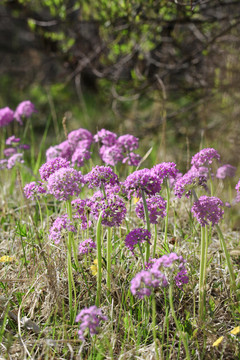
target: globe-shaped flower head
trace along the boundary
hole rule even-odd
[[[142,191],[149,195],[154,195],[161,190],[161,179],[149,169],[141,169],[143,170],[138,170],[129,175],[126,179],[123,184],[125,188],[125,190],[129,199],[133,196],[140,197]]]
[[[56,199],[61,200],[69,200],[73,196],[79,195],[84,184],[84,179],[80,171],[77,171],[72,168],[68,167],[66,168],[61,168],[53,173],[48,179],[47,189],[50,194],[54,195]]]
[[[100,188],[108,184],[113,185],[119,184],[118,177],[113,171],[110,167],[104,166],[97,166],[92,169],[92,171],[85,175],[85,180],[88,185],[89,188],[98,187]]]
[[[176,168],[176,164],[172,162],[165,162],[158,164],[152,168],[153,173],[154,173],[159,176],[159,178],[163,180],[164,178],[169,177],[173,178],[174,179],[176,178],[179,172],[180,171]]]
[[[206,166],[212,163],[212,162],[214,158],[218,160],[218,161],[220,160],[220,156],[218,152],[215,149],[211,148],[206,148],[204,149],[203,149],[192,157],[192,159],[191,164],[197,168],[198,168],[205,165]]]
[[[70,162],[60,157],[58,157],[48,161],[40,167],[39,172],[42,180],[43,180],[47,181],[50,176],[51,175],[55,172],[61,168],[66,167],[64,168],[69,167]]]
[[[84,341],[85,339],[85,331],[88,327],[91,336],[98,333],[98,329],[100,324],[100,321],[106,321],[109,319],[101,313],[103,311],[95,306],[92,306],[88,308],[85,308],[82,310],[80,312],[77,316],[75,321],[80,323],[80,328],[78,332],[79,338],[80,340]]]
[[[213,225],[218,223],[222,218],[224,214],[224,210],[221,207],[225,206],[219,198],[215,197],[201,196],[198,201],[195,201],[193,206],[191,210],[194,216],[201,225],[202,226],[208,225],[210,223]]]
[[[14,112],[8,107],[4,107],[6,108],[1,108],[0,111],[0,127],[2,127],[6,126],[13,121],[14,117]]]
[[[148,210],[149,218],[150,223],[155,224],[157,224],[159,218],[162,218],[166,216],[166,202],[160,195],[156,195],[145,199],[147,200],[146,201]],[[143,220],[145,220],[144,208],[142,199],[141,199],[137,202],[136,209],[136,213],[139,218]]]
[[[32,103],[28,100],[21,102],[17,107],[14,114],[14,118],[22,125],[22,118],[28,118],[35,112],[37,112],[33,103]]]

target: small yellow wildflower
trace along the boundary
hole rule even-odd
[[[98,260],[96,259],[93,261],[94,265],[90,266],[91,272],[92,270],[92,275],[96,276],[98,271],[98,265],[97,267]]]
[[[240,333],[240,326],[235,327],[233,330],[230,331],[231,334],[236,335],[239,333]]]
[[[222,336],[216,340],[212,345],[213,347],[217,347],[223,340],[224,337]]]
[[[6,256],[7,255],[3,256],[0,258],[0,262],[5,263],[14,261],[16,259],[14,257]]]
[[[139,198],[138,197],[134,197],[133,199],[133,203],[136,204],[139,200]]]

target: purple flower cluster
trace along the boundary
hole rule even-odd
[[[240,178],[235,188],[238,194],[239,193],[240,193]]]
[[[103,146],[104,145],[108,147],[109,147],[113,146],[116,142],[117,136],[116,134],[110,131],[104,129],[100,129],[102,130],[98,131],[96,135],[94,135],[94,141],[97,142],[101,142]]]
[[[185,261],[182,256],[179,256],[175,253],[171,253],[167,255],[163,255],[160,259],[152,259],[148,266],[148,270],[143,270],[136,275],[132,280],[130,289],[133,295],[135,295],[142,300],[145,296],[149,297],[154,289],[158,287],[167,287],[171,281],[175,281],[177,286],[182,289],[184,284],[188,283],[187,271],[185,267]]]
[[[226,164],[222,166],[217,169],[216,177],[220,179],[225,179],[227,177],[234,177],[236,172],[236,167],[233,166],[229,164]]]
[[[160,286],[160,279],[156,278],[155,278],[154,274],[151,273],[151,271],[143,270],[136,274],[136,275],[131,281],[130,290],[132,294],[136,296],[140,299],[142,299],[146,296],[149,297],[154,289]],[[165,287],[167,286],[167,282],[164,276],[162,279],[162,286]]]
[[[135,136],[129,134],[123,135],[118,138],[116,134],[102,128],[94,137],[95,142],[101,142],[102,145],[99,150],[99,154],[102,160],[108,165],[115,166],[118,162],[122,161],[122,163],[128,163],[128,165],[136,166],[139,165],[141,158],[138,154],[133,153],[132,151],[137,149],[139,145],[138,138],[134,137]]]
[[[202,166],[211,164],[214,158],[220,161],[220,156],[218,152],[215,149],[211,148],[206,148],[204,149],[203,149],[192,157],[192,159],[191,164],[197,168],[201,167]]]
[[[70,199],[70,197],[75,195],[77,196],[79,195],[84,184],[84,179],[81,172],[69,167],[65,168],[61,168],[50,175],[48,179],[47,188],[49,193],[55,196],[55,198],[61,201]]]
[[[4,107],[6,108],[1,108],[0,111],[0,127],[2,127],[6,126],[13,121],[14,117],[14,111],[9,108],[10,107]]]
[[[98,328],[100,324],[100,321],[106,321],[109,319],[101,313],[103,311],[95,306],[92,306],[88,308],[85,308],[82,310],[80,312],[77,316],[75,322],[81,322],[79,332],[78,330],[79,339],[83,341],[85,340],[85,333],[86,329],[88,329],[90,333],[91,336],[98,333]]]
[[[126,163],[130,166],[137,166],[139,165],[142,158],[141,157],[141,156],[132,152],[128,153],[127,155],[122,161],[123,164]]]
[[[20,138],[16,138],[15,135],[10,136],[7,140],[6,138],[6,145],[12,145],[16,143],[19,143],[20,142]]]
[[[129,134],[128,134],[120,136],[117,140],[117,143],[123,147],[125,151],[126,152],[130,151],[130,152],[134,150],[138,149],[139,145],[139,139]]]
[[[47,181],[50,176],[51,175],[55,172],[61,168],[65,168],[69,167],[70,163],[70,162],[62,158],[58,157],[48,161],[40,167],[39,172],[42,180],[43,180]]]
[[[221,207],[225,206],[219,198],[215,197],[201,196],[198,201],[195,201],[193,206],[191,210],[194,216],[201,225],[202,226],[208,225],[210,223],[213,225],[218,223],[222,218],[224,214],[224,210]]]
[[[89,159],[91,155],[90,150],[91,145],[93,141],[93,135],[88,130],[80,128],[69,133],[68,135],[68,139],[61,143],[55,146],[51,146],[46,152],[46,157],[48,161],[57,157],[60,157],[65,159],[80,167],[84,165],[84,161]]]
[[[102,224],[106,226],[112,227],[121,225],[126,215],[127,210],[124,202],[118,194],[116,194],[108,188],[106,191],[106,199],[101,191],[97,191],[89,200],[91,202],[90,209],[90,214],[96,219],[98,218],[100,211],[102,214]]]
[[[138,170],[129,175],[126,179],[123,184],[126,192],[129,199],[131,198],[131,196],[141,197],[141,192],[143,191],[148,195],[154,195],[161,190],[161,184],[162,182],[160,178],[150,170],[148,169],[141,169],[143,170]]]
[[[46,192],[46,190],[43,183],[39,181],[40,182],[31,182],[25,185],[24,190],[23,188],[26,198],[30,199],[39,198],[41,194],[45,194]]]
[[[177,179],[174,185],[174,191],[175,195],[179,198],[181,198],[185,192],[186,197],[189,197],[191,193],[191,189],[192,189],[197,186],[202,186],[206,188],[206,184],[207,180],[206,176],[200,173],[198,169],[196,167],[192,167],[186,174],[181,177]]]
[[[14,118],[22,125],[23,125],[22,120],[22,118],[27,118],[31,117],[32,114],[37,111],[33,103],[30,102],[32,101],[27,100],[22,102],[17,106],[17,107],[14,114]]]
[[[22,118],[26,118],[31,117],[32,113],[36,112],[35,106],[29,101],[27,100],[20,103],[19,104],[16,109],[15,112],[11,109],[9,107],[1,108],[0,111],[0,127],[2,127],[6,126],[14,120],[14,117],[22,126]]]
[[[148,210],[149,218],[150,223],[155,224],[157,224],[158,220],[160,217],[162,218],[166,216],[166,202],[160,195],[156,195],[145,199],[147,200],[146,201]],[[141,219],[145,221],[144,207],[142,198],[137,203],[135,211],[136,211],[137,216]]]
[[[90,148],[91,144],[93,141],[93,136],[91,132],[86,129],[80,128],[79,129],[72,131],[68,134],[68,139],[70,144],[72,144],[76,148],[80,141],[81,142],[83,147],[83,141],[85,141],[85,146],[86,148]]]
[[[113,171],[110,167],[104,166],[95,166],[92,170],[92,171],[85,175],[85,180],[88,185],[89,188],[98,187],[100,188],[108,184],[114,185],[118,184],[118,177]]]
[[[53,222],[53,224],[51,228],[50,227],[49,235],[49,239],[53,241],[54,241],[55,244],[59,244],[59,243],[64,236],[67,232],[71,232],[76,233],[76,229],[74,225],[70,219],[69,219],[67,214],[64,215],[59,217]]]
[[[76,211],[77,215],[73,216],[76,218],[80,218],[81,222],[81,229],[84,230],[91,226],[91,222],[92,221],[88,220],[88,214],[90,213],[92,205],[92,201],[88,199],[76,199],[72,201],[71,204],[74,210]]]
[[[5,168],[10,169],[14,167],[17,161],[18,162],[22,163],[24,162],[23,157],[23,152],[19,153],[19,150],[22,149],[24,150],[29,148],[28,145],[24,144],[19,144],[20,140],[20,138],[16,138],[14,134],[6,140],[6,145],[12,147],[9,147],[5,148],[3,152],[5,157],[9,159],[4,159],[0,160],[1,162],[1,169]]]
[[[7,169],[12,169],[15,165],[17,162],[22,163],[24,163],[23,156],[23,154],[21,153],[17,153],[13,155],[8,159],[7,165]]]
[[[88,254],[92,252],[94,248],[95,250],[96,248],[96,244],[91,238],[85,240],[79,244],[79,254]]]
[[[143,242],[147,242],[150,244],[151,233],[148,230],[140,228],[137,228],[128,233],[128,234],[125,239],[125,245],[134,255],[134,250],[137,245]]]
[[[174,180],[177,176],[179,172],[180,171],[176,168],[176,164],[172,162],[164,162],[159,164],[158,164],[152,168],[152,170],[159,178],[163,180],[165,178],[170,177]]]

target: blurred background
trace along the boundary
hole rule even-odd
[[[62,120],[65,116],[68,131],[82,127],[96,133],[101,127],[114,131],[119,135],[129,133],[139,137],[143,152],[153,146],[152,156],[156,162],[173,160],[181,167],[188,168],[191,155],[203,147],[211,146],[218,150],[224,164],[229,163],[236,166],[240,158],[240,50],[240,0],[204,0],[200,1],[180,0],[113,0],[0,0],[0,107],[8,106],[13,109],[23,100],[31,100],[39,111],[32,121],[33,129],[42,136],[47,123],[49,124],[49,146],[64,140]]]

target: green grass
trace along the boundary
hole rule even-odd
[[[209,241],[206,262],[206,284],[205,299],[202,304],[204,308],[204,320],[199,317],[199,279],[201,239],[201,228],[190,212],[193,199],[175,200],[172,189],[169,194],[170,198],[167,221],[161,219],[156,227],[157,232],[156,257],[160,257],[163,251],[175,252],[186,259],[189,281],[182,290],[171,286],[170,299],[168,289],[157,288],[154,293],[155,309],[152,305],[153,297],[141,300],[130,293],[130,281],[142,268],[142,259],[137,249],[135,258],[124,245],[124,240],[128,232],[138,227],[146,227],[145,223],[136,217],[134,203],[124,198],[127,208],[127,221],[117,228],[113,228],[110,235],[106,227],[92,218],[93,226],[86,230],[79,230],[77,234],[64,234],[61,242],[56,246],[49,238],[49,228],[56,217],[66,213],[66,204],[58,201],[49,195],[46,199],[29,200],[24,197],[23,188],[25,184],[40,178],[38,172],[39,167],[45,160],[46,143],[49,143],[47,125],[40,142],[37,142],[31,126],[25,130],[25,139],[30,141],[32,150],[25,163],[10,170],[0,170],[1,186],[1,223],[0,240],[1,256],[10,256],[15,258],[10,262],[0,262],[0,352],[4,359],[21,359],[25,358],[48,359],[155,359],[157,347],[159,359],[186,359],[186,349],[189,349],[188,359],[223,359],[234,360],[239,359],[239,334],[231,336],[230,331],[240,325],[239,282],[240,261],[239,236],[234,225],[239,214],[239,204],[225,210],[225,215],[220,225],[231,257],[233,271],[236,276],[236,289],[231,288],[231,280],[224,252],[221,247],[217,231],[213,228]],[[75,315],[83,308],[96,304],[101,308],[104,314],[108,316],[108,321],[101,323],[98,334],[93,336],[86,335],[86,343],[78,339],[78,324],[74,322]],[[97,251],[87,256],[74,255],[72,243],[75,240],[75,247],[87,237],[98,241],[99,264],[101,271],[97,275],[93,275],[90,267],[97,256]],[[213,193],[225,201],[230,197],[235,198],[234,185],[239,177],[235,177],[229,184],[213,179]],[[11,312],[21,319],[26,316],[40,329],[40,333],[17,322]],[[101,163],[97,158],[96,147],[92,159],[81,171],[86,174],[94,166]],[[115,167],[120,179],[124,180],[130,171],[127,166],[120,165]],[[92,196],[94,192],[85,187],[80,195],[82,199]],[[150,167],[155,166],[156,152],[156,145],[153,152],[146,161],[151,162]],[[152,244],[149,250],[151,258],[153,251],[154,225],[148,224],[152,234]],[[213,348],[213,344],[220,336],[224,337],[222,343]],[[107,250],[107,239],[111,236],[113,245]],[[166,188],[160,193],[166,200]],[[205,191],[197,189],[197,195],[201,196]]]

